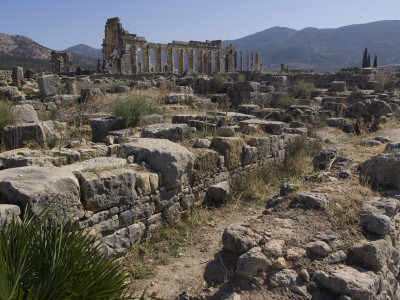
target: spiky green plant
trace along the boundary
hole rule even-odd
[[[0,300],[19,299],[126,299],[127,281],[127,275],[121,270],[121,266],[104,255],[99,253],[97,248],[92,246],[91,239],[78,225],[70,222],[62,225],[48,222],[46,216],[42,215],[37,218],[25,216],[20,224],[13,219],[8,225],[4,221],[0,226]]]

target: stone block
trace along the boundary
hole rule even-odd
[[[81,97],[82,101],[93,100],[97,98],[97,97],[102,95],[103,94],[99,88],[85,88],[81,89]]]
[[[337,92],[345,92],[346,90],[346,82],[344,81],[333,81],[331,84],[331,90]]]
[[[24,75],[23,68],[21,67],[13,67],[12,72],[12,81],[14,85],[19,86],[20,86],[22,80],[23,81],[24,79]]]
[[[95,171],[89,171],[83,172],[78,175],[81,187],[82,202],[87,210],[97,212],[111,208],[120,205],[132,204],[137,197],[137,194],[135,190],[136,182],[136,174],[133,170],[127,169],[113,169],[115,170]]]
[[[154,124],[145,126],[142,130],[142,138],[152,138],[165,139],[169,140],[173,142],[181,141],[185,138],[185,133],[190,130],[189,126],[185,124]]]
[[[18,205],[23,211],[25,207],[36,216],[49,206],[49,217],[55,221],[68,220],[76,221],[83,217],[84,213],[82,205],[80,201],[80,187],[77,179],[73,174],[56,167],[48,167],[29,166],[4,170],[0,172],[0,203]]]
[[[228,181],[224,181],[213,185],[209,187],[208,191],[208,195],[211,202],[213,203],[220,204],[225,202],[230,192],[229,182]]]
[[[3,131],[4,139],[4,143],[8,149],[12,149],[24,147],[26,143],[31,142],[31,141],[40,145],[44,144],[45,136],[44,131],[42,125],[39,123],[21,123],[14,126],[8,126],[4,127],[4,133]]]
[[[260,83],[251,81],[242,81],[244,82],[239,81],[235,83],[234,88],[238,91],[240,92],[245,91],[255,92],[259,90]]]
[[[92,131],[92,141],[95,142],[106,142],[106,137],[111,134],[109,133],[112,131],[119,130],[123,128],[123,124],[121,120],[121,119],[112,116],[108,116],[108,117],[97,118],[93,119],[90,120],[90,124]]]
[[[142,126],[152,125],[155,124],[159,124],[164,123],[163,118],[161,115],[156,114],[152,114],[150,115],[146,115],[142,117]]]
[[[25,123],[38,123],[39,121],[37,114],[33,106],[28,104],[23,104],[21,105],[13,105],[11,108],[11,112],[14,117],[14,121],[18,124]]]
[[[181,185],[184,185],[191,176],[194,162],[194,155],[184,147],[165,139],[161,139],[141,138],[122,145],[117,150],[118,156],[125,156],[134,155],[136,163],[146,163],[153,171],[161,173],[161,183],[169,189],[172,189]]]
[[[40,92],[43,98],[55,95],[59,93],[57,76],[52,75],[45,75],[37,78],[37,80]]]
[[[225,165],[228,170],[232,170],[241,166],[242,164],[242,149],[245,144],[242,139],[234,137],[214,137],[210,145],[221,152],[220,153],[224,156]]]

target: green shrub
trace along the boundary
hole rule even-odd
[[[343,68],[339,71],[342,72],[354,72],[355,74],[359,74],[361,70],[359,67],[349,67],[347,68]]]
[[[298,81],[297,83],[292,86],[288,88],[288,94],[293,97],[299,99],[309,99],[312,91],[314,87],[311,83],[309,83],[302,81]]]
[[[7,226],[4,221],[0,226],[0,299],[120,299],[126,296],[127,282],[127,277],[119,264],[104,255],[99,253],[97,247],[92,246],[92,239],[75,223],[68,222],[63,225],[49,222],[44,214],[36,218],[25,216],[20,224],[13,219]]]
[[[226,77],[221,74],[215,74],[212,80],[213,87],[214,87],[217,92],[224,92],[225,86],[225,85],[227,81]]]
[[[293,97],[287,94],[285,94],[280,97],[280,102],[279,107],[283,109],[289,109],[291,105],[296,105],[298,104],[298,100],[297,100]]]
[[[238,81],[239,81],[243,82],[247,80],[246,76],[244,74],[240,73],[238,75]]]
[[[135,95],[127,98],[118,98],[113,104],[112,109],[114,116],[121,118],[123,123],[125,127],[134,127],[140,125],[143,116],[151,114],[163,114],[163,109],[154,102],[147,101],[144,97]]]
[[[14,117],[12,114],[11,109],[12,105],[11,102],[0,101],[0,151],[2,151],[4,147],[4,127],[10,125],[14,123]]]

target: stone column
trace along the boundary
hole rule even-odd
[[[247,71],[251,70],[249,68],[250,62],[249,57],[249,53],[250,52],[246,51],[247,59],[247,66],[246,71]]]
[[[165,49],[167,56],[167,73],[173,73],[174,69],[174,60],[173,49],[169,48],[167,48]]]
[[[251,71],[254,71],[254,58],[253,51],[251,51]]]
[[[198,72],[200,73],[204,73],[203,66],[204,66],[203,59],[203,51],[201,50],[196,52],[197,56],[197,62]]]
[[[179,49],[177,50],[178,62],[178,74],[182,74],[184,71],[184,53],[183,49]]]
[[[145,49],[142,49],[143,57],[143,72],[146,73],[150,73],[150,67],[151,63],[150,50],[148,46],[146,46]]]
[[[208,51],[207,56],[207,72],[208,74],[212,74],[213,70],[212,72],[212,52],[210,51]]]
[[[188,70],[194,70],[194,51],[195,50],[191,49],[187,52],[188,58]]]
[[[162,71],[163,73],[162,62],[162,51],[161,47],[159,47],[155,49],[155,72],[161,73]]]
[[[240,67],[239,68],[242,73],[243,70],[243,54],[244,53],[240,52]]]

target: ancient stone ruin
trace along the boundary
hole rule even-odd
[[[112,18],[107,20],[105,27],[105,37],[103,41],[103,59],[107,61],[107,70],[114,74],[162,73],[173,73],[177,70],[180,75],[187,69],[187,70],[205,74],[233,72],[238,71],[261,71],[262,67],[262,63],[258,53],[246,52],[246,69],[243,68],[243,54],[241,51],[238,63],[238,53],[233,45],[222,50],[222,40],[208,41],[204,42],[194,41],[185,42],[179,41],[175,41],[167,44],[147,42],[144,37],[140,37],[135,34],[131,34],[123,28],[119,18]],[[152,56],[151,52],[154,52],[155,62],[153,65],[151,60]],[[187,58],[187,68],[185,68],[185,54]]]
[[[74,71],[74,65],[72,53],[68,52],[64,52],[52,51],[51,54],[52,69],[53,73],[57,74],[62,73]]]

